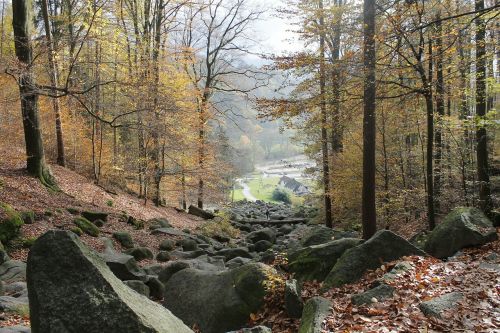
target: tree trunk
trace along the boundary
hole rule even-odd
[[[486,56],[485,35],[486,25],[484,20],[480,15],[476,19],[476,108],[476,114],[482,121],[486,114]],[[491,202],[488,163],[487,136],[485,124],[479,123],[476,133],[477,147],[476,153],[477,155],[477,175],[479,186],[479,207],[488,215],[491,210]],[[484,9],[484,0],[476,0],[475,5],[476,12]]]
[[[443,140],[442,139],[442,123],[445,111],[444,96],[443,60],[442,35],[442,26],[439,13],[436,18],[436,35],[437,33],[436,42],[436,74],[437,78],[436,91],[436,100],[437,122],[435,132],[435,140],[434,175],[434,209],[439,215],[440,209],[440,202],[442,163]]]
[[[376,205],[375,188],[376,186],[375,173],[376,124],[375,112],[376,86],[376,77],[375,66],[376,62],[375,41],[375,0],[364,0],[363,18],[364,24],[364,48],[363,52],[364,68],[364,95],[363,99],[364,107],[363,130],[363,176],[362,199],[362,209],[363,239],[369,239],[376,231]]]
[[[323,10],[323,1],[319,0],[320,20],[320,99],[321,123],[321,139],[323,179],[324,192],[325,224],[328,228],[333,228],[332,210],[332,206],[330,192],[330,179],[329,160],[328,145],[327,122],[326,88],[325,49],[325,32]]]
[[[32,64],[32,54],[30,30],[30,15],[31,9],[29,1],[19,0],[13,0],[12,4],[13,10],[13,16],[12,20],[15,40],[15,52],[17,57],[23,68],[18,81],[21,103],[21,107],[26,148],[27,162],[27,170],[29,174],[39,179],[44,185],[55,189],[56,185],[55,181],[46,163],[45,158],[38,111],[38,95],[36,91],[36,86],[31,66]]]
[[[55,89],[58,84],[58,70],[56,60],[54,56],[55,52],[54,43],[52,39],[49,18],[47,0],[42,0],[41,6],[46,38],[50,81],[53,88],[52,90],[52,94],[56,93]],[[65,160],[63,133],[60,111],[59,98],[52,98],[53,109],[55,116],[55,124],[57,147],[57,164],[64,167],[66,163]]]

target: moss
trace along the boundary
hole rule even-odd
[[[37,237],[26,237],[28,238],[24,238],[21,240],[21,244],[23,248],[31,248],[31,247],[35,242],[37,239]]]
[[[106,222],[109,214],[104,212],[87,211],[83,211],[81,214],[84,218],[92,222],[99,219],[105,222]]]
[[[128,216],[127,223],[133,226],[136,230],[143,229],[144,229],[144,221],[142,220],[135,219],[134,217],[130,216]]]
[[[25,304],[21,304],[23,305],[19,305],[14,308],[9,310],[9,312],[14,313],[18,315],[22,318],[29,318],[29,305]]]
[[[74,215],[79,215],[80,213],[80,211],[79,210],[75,208],[70,207],[68,208],[65,209],[71,214]]]
[[[98,227],[88,220],[82,217],[78,217],[73,220],[74,224],[78,227],[85,233],[89,235],[94,237],[98,237],[100,232],[98,228]]]
[[[78,228],[80,227],[75,226],[70,229],[73,233],[74,233],[79,236],[83,235],[83,233],[82,229]]]
[[[113,200],[107,200],[106,203],[107,206],[112,207],[113,207],[114,203],[113,204]]]
[[[4,203],[0,203],[0,241],[6,243],[19,236],[21,227],[24,223],[19,213],[9,205]]]
[[[22,219],[25,224],[33,224],[35,221],[35,215],[33,211],[24,211],[20,213]]]
[[[126,232],[115,232],[114,231],[113,236],[124,248],[130,249],[128,248],[133,248],[134,246],[133,240],[130,234]]]
[[[49,210],[46,210],[44,213],[44,215],[48,217],[52,217],[53,216],[53,212]]]
[[[221,237],[234,238],[238,237],[240,232],[237,228],[233,227],[230,221],[230,215],[226,212],[222,212],[224,213],[219,213],[215,219],[211,221],[207,221],[198,228],[201,234],[205,236],[213,238],[216,237]]]

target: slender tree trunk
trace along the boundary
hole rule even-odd
[[[204,95],[200,104],[199,117],[198,143],[199,147],[198,152],[198,164],[200,173],[198,183],[198,193],[197,204],[198,208],[203,209],[204,199],[204,184],[203,173],[205,161],[205,123],[207,102],[206,101],[205,95]]]
[[[442,137],[443,119],[445,110],[444,95],[443,59],[442,34],[442,26],[440,20],[440,14],[438,14],[436,18],[436,53],[436,74],[437,78],[436,91],[436,102],[437,120],[435,132],[435,141],[434,174],[434,203],[435,211],[439,215],[440,209],[441,177],[443,142]]]
[[[56,185],[55,181],[45,160],[41,129],[40,127],[38,107],[38,96],[34,76],[32,72],[32,54],[30,30],[31,9],[29,1],[19,0],[12,0],[13,16],[12,20],[15,40],[15,52],[17,57],[23,68],[18,81],[21,103],[21,107],[26,148],[27,162],[27,170],[29,174],[39,179],[45,185],[55,189]]]
[[[376,74],[375,67],[376,61],[375,38],[375,0],[364,0],[363,18],[364,26],[364,46],[363,50],[364,70],[364,95],[363,99],[364,107],[363,130],[363,176],[362,199],[362,209],[363,239],[369,239],[376,231],[376,202],[375,189],[376,185],[375,174],[376,163],[375,159],[376,137],[376,120],[375,116],[376,108],[375,102],[376,98]]]
[[[323,0],[319,0],[320,20],[320,77],[320,100],[321,122],[321,139],[323,179],[325,215],[325,225],[330,228],[333,228],[332,210],[332,206],[330,194],[330,179],[329,160],[328,145],[327,122],[326,88],[326,79],[325,56],[325,32],[323,6]]]
[[[3,1],[2,4],[1,26],[2,32],[1,31],[0,41],[0,58],[4,59],[3,58],[4,49],[5,31],[5,27],[4,23],[5,19],[5,1]]]
[[[486,47],[485,43],[486,25],[484,20],[480,15],[476,19],[476,108],[476,115],[482,120],[486,114]],[[479,206],[487,215],[491,212],[490,184],[489,179],[488,160],[487,137],[487,133],[485,125],[480,123],[476,132],[477,148],[476,152],[477,156],[477,175],[479,186]],[[476,0],[475,5],[476,12],[484,9],[484,0]]]

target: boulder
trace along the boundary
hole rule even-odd
[[[132,248],[125,251],[125,255],[126,254],[133,256],[135,260],[140,261],[147,259],[151,259],[155,258],[151,250],[145,247],[135,247],[137,248]]]
[[[353,295],[351,299],[354,305],[358,305],[369,304],[380,301],[383,301],[392,297],[394,292],[394,288],[386,284],[381,284],[376,287],[359,294]]]
[[[297,280],[293,279],[285,282],[285,296],[284,294],[285,302],[285,308],[289,317],[294,318],[300,318],[302,314],[303,308],[303,302],[301,296],[300,289],[298,285]]]
[[[428,317],[432,317],[441,318],[443,311],[453,309],[464,297],[461,292],[451,292],[424,302],[420,303],[419,307],[422,312]]]
[[[89,235],[94,237],[98,237],[100,232],[99,228],[94,224],[90,221],[83,217],[76,217],[73,221],[74,224],[85,233]]]
[[[304,233],[302,237],[301,242],[302,246],[306,247],[308,246],[321,244],[329,242],[333,240],[333,229],[323,226],[314,226]]]
[[[20,230],[21,227],[24,223],[20,214],[11,206],[5,203],[0,202],[0,242],[7,243],[18,236],[19,236]]]
[[[106,222],[109,214],[104,212],[87,211],[83,211],[81,214],[83,217],[91,222],[96,222],[94,221],[100,220],[104,222]]]
[[[163,251],[170,251],[174,249],[175,249],[175,243],[174,241],[169,239],[166,239],[162,241],[159,246],[159,249]]]
[[[28,315],[28,297],[18,297],[18,298],[10,296],[0,296],[0,312],[15,312],[21,315],[24,314]]]
[[[151,298],[156,299],[158,300],[163,298],[164,292],[164,286],[162,282],[156,277],[154,276],[148,276],[148,281],[147,279],[146,284],[149,289],[149,294]]]
[[[253,258],[251,254],[249,252],[247,248],[243,247],[240,247],[236,248],[226,248],[218,251],[216,254],[225,258],[226,262],[234,258],[239,257],[252,259]]]
[[[158,276],[158,279],[164,284],[166,284],[171,277],[176,273],[182,270],[187,269],[190,267],[190,263],[183,261],[173,261],[175,262],[170,262],[166,265],[164,267],[160,272]]]
[[[272,330],[269,328],[265,326],[254,326],[256,327],[248,328],[243,328],[237,331],[226,332],[229,333],[272,333]]]
[[[0,265],[1,265],[10,259],[1,241],[0,242]]]
[[[375,281],[376,286],[377,285],[385,283],[390,283],[394,281],[398,276],[403,274],[413,269],[412,263],[409,261],[401,261],[396,264],[390,271],[386,273],[379,279]]]
[[[8,284],[21,281],[25,281],[26,277],[26,265],[24,262],[16,260],[10,260],[0,265],[0,280]]]
[[[17,325],[15,326],[13,326],[0,328],[0,333],[31,333],[31,329],[29,327]]]
[[[254,250],[257,252],[263,252],[271,248],[273,245],[272,243],[266,240],[260,240],[254,244]]]
[[[146,280],[146,275],[144,271],[138,266],[136,261],[133,256],[115,252],[108,251],[101,255],[110,269],[119,279],[124,281],[129,280],[139,280],[143,281]]]
[[[160,228],[167,228],[172,227],[169,221],[165,218],[154,218],[152,219],[151,219],[146,222],[149,226],[149,229],[152,230]]]
[[[149,297],[150,293],[149,287],[142,281],[138,280],[127,280],[129,281],[124,281],[125,286],[126,285],[137,292],[138,293],[147,297]]]
[[[181,246],[184,252],[185,251],[194,251],[198,249],[198,245],[195,240],[190,239],[188,238],[184,238],[186,239],[179,240],[177,243],[177,245]]]
[[[114,231],[113,236],[120,244],[123,248],[128,249],[133,248],[134,246],[133,240],[131,236],[128,232],[115,232]]]
[[[274,244],[276,240],[276,231],[270,228],[264,228],[259,230],[249,233],[246,238],[248,242],[256,244],[259,241],[264,240]]]
[[[299,333],[322,333],[322,323],[324,320],[330,313],[331,302],[323,297],[313,297],[306,302],[304,306],[303,312],[301,318],[301,322],[299,330]]]
[[[425,251],[430,254],[438,258],[446,258],[451,256],[459,250],[466,247],[482,245],[493,240],[497,239],[496,229],[494,228],[492,223],[479,209],[466,207],[461,207],[455,209],[447,215],[444,219],[428,236],[425,245]]]
[[[164,305],[189,326],[197,325],[202,333],[222,333],[242,327],[249,319],[251,313],[255,313],[263,305],[266,292],[265,283],[270,275],[276,274],[273,269],[265,265],[254,263],[250,263],[232,270],[217,273],[190,269],[182,270],[171,277],[165,287]]]
[[[165,251],[160,251],[156,256],[156,260],[160,262],[166,262],[170,260],[171,260],[171,256],[170,256],[169,252]]]
[[[243,265],[251,261],[251,259],[239,257],[236,257],[226,262],[226,266],[230,269],[232,269]]]
[[[309,246],[299,250],[289,255],[289,270],[294,273],[296,278],[301,281],[308,281],[312,280],[323,281],[341,256],[347,250],[361,244],[364,240],[351,238],[343,238],[345,239],[336,240],[322,244]]]
[[[58,332],[77,333],[81,332],[94,333],[106,332],[111,333],[191,333],[193,332],[169,311],[132,290],[115,277],[102,259],[94,252],[81,243],[76,235],[63,231],[49,231],[39,238],[32,247],[28,259],[28,282],[31,327],[34,333],[47,332]]]
[[[190,205],[188,209],[188,213],[205,219],[212,219],[216,216],[214,214],[205,210],[204,210],[192,205]]]
[[[364,273],[368,270],[378,268],[383,262],[387,262],[395,260],[405,256],[414,255],[426,256],[426,253],[417,248],[401,237],[388,230],[379,230],[373,237],[361,244],[345,251],[335,264],[323,283],[323,289],[327,289],[331,287],[338,287],[345,284],[354,282],[361,278]]]

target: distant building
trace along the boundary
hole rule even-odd
[[[307,186],[301,183],[295,179],[286,176],[282,176],[279,181],[278,185],[290,190],[295,194],[299,196],[307,194],[311,193],[310,192]]]

